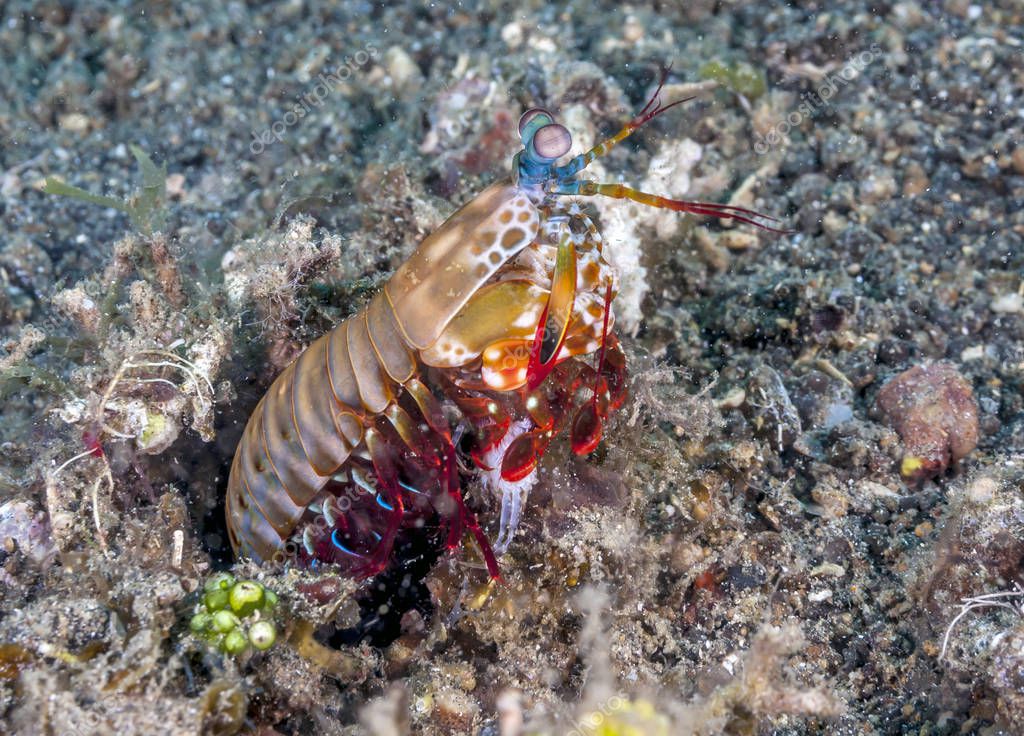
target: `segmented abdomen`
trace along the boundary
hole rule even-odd
[[[344,464],[363,438],[365,418],[383,411],[406,380],[414,374],[415,359],[402,336],[385,292],[379,293],[365,309],[353,315],[313,343],[274,382],[251,417],[236,452],[227,493],[227,510],[231,543],[240,554],[265,561],[290,536],[299,519],[327,481]]]
[[[539,213],[526,196],[507,180],[491,186],[449,218],[439,229],[425,239],[371,303],[316,341],[276,379],[251,416],[236,451],[227,491],[226,506],[230,542],[238,554],[265,561],[290,537],[309,504],[355,451],[365,451],[365,432],[416,374],[419,351],[434,344],[445,328],[473,296],[509,259],[533,241],[539,229]]]

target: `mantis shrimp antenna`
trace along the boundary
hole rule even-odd
[[[778,219],[746,208],[723,204],[672,199],[647,193],[619,184],[605,184],[582,179],[575,179],[575,175],[595,160],[606,154],[615,146],[649,121],[668,110],[694,98],[688,97],[665,105],[661,103],[660,95],[671,67],[663,70],[657,89],[640,112],[612,137],[598,144],[585,153],[575,157],[562,166],[554,167],[552,173],[558,181],[552,193],[561,195],[580,196],[602,195],[613,198],[633,200],[643,205],[700,215],[722,218],[731,218],[766,231],[788,235],[794,231],[771,226],[764,221],[778,222]]]
[[[670,109],[693,99],[689,97],[675,101],[666,105],[662,105],[660,95],[671,69],[671,65],[663,69],[658,87],[643,109],[612,137],[596,145],[588,151],[572,159],[563,166],[555,167],[553,171],[554,176],[561,181],[572,177],[586,167],[595,160],[605,155],[619,143],[627,138],[638,129],[654,118]]]
[[[568,186],[557,189],[555,193],[585,196],[600,195],[621,199],[629,199],[648,206],[721,218],[732,218],[751,225],[763,230],[780,234],[791,234],[792,230],[779,228],[759,222],[758,219],[777,222],[777,218],[745,208],[731,205],[694,201],[676,200],[647,193],[619,184],[604,184],[586,180],[576,180]]]

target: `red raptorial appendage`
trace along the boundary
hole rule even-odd
[[[578,455],[586,455],[593,451],[599,444],[603,434],[603,420],[598,411],[598,407],[595,401],[589,401],[579,409],[574,418],[570,434],[571,450]]]
[[[502,460],[501,473],[502,479],[509,482],[518,482],[535,470],[538,460],[538,448],[536,435],[532,432],[528,432],[514,439],[507,449]]]

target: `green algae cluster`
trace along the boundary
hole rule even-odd
[[[230,656],[240,655],[252,649],[260,651],[269,649],[277,641],[277,628],[273,619],[278,600],[277,595],[258,582],[247,580],[238,580],[228,572],[215,575],[205,584],[201,602],[197,604],[189,625],[191,631],[212,648]]]

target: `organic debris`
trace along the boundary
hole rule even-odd
[[[941,362],[915,366],[905,371],[889,381],[877,395],[875,406],[885,420],[896,429],[904,443],[904,453],[900,468],[901,475],[909,481],[917,481],[939,475],[968,455],[977,446],[979,438],[978,406],[971,386],[951,364]]]

